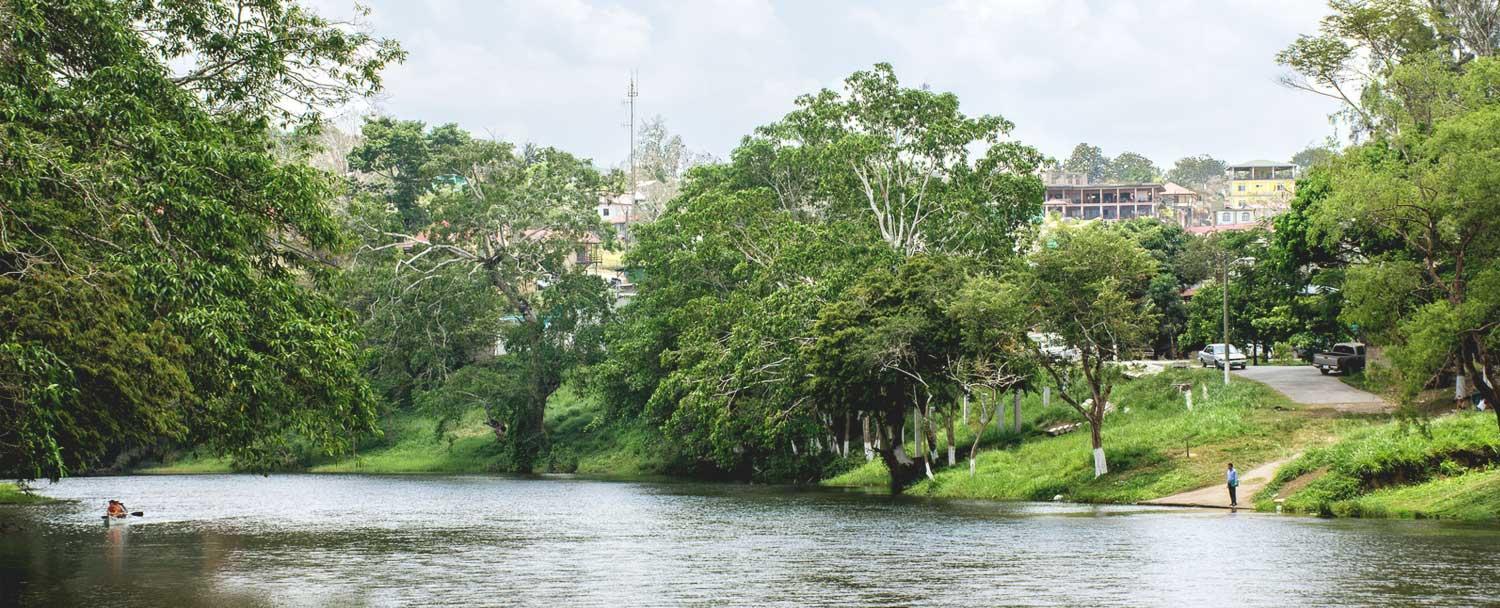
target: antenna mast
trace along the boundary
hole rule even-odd
[[[636,134],[634,117],[635,113],[636,98],[639,96],[636,71],[632,71],[626,95],[629,108],[629,126],[630,134],[629,141],[630,147],[629,151],[630,181],[628,188],[633,203],[637,183],[635,155],[636,151],[635,138]]]

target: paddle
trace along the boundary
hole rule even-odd
[[[137,512],[131,512],[130,515],[132,516],[139,517],[143,517],[144,513],[140,511],[135,511]]]

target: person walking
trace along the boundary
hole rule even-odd
[[[1230,499],[1230,507],[1237,507],[1237,501],[1236,490],[1239,482],[1238,475],[1233,463],[1229,463],[1226,475],[1228,491]]]

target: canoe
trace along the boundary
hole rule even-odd
[[[139,518],[133,518],[128,516],[123,518],[106,516],[101,516],[101,517],[105,526],[107,527],[128,525]]]

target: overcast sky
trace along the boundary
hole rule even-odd
[[[375,11],[369,22],[375,33],[400,40],[411,57],[386,73],[387,91],[376,107],[382,113],[434,123],[454,122],[476,133],[561,147],[606,167],[620,165],[628,149],[624,95],[630,71],[639,71],[638,116],[661,115],[690,147],[724,158],[746,133],[787,113],[797,95],[836,85],[852,71],[889,61],[905,84],[955,92],[967,114],[998,114],[1016,123],[1015,137],[1061,160],[1081,140],[1100,146],[1111,156],[1127,150],[1143,153],[1165,168],[1181,156],[1204,153],[1232,162],[1263,158],[1281,160],[1331,134],[1328,101],[1278,85],[1274,54],[1301,33],[1312,32],[1326,9],[1322,0],[977,0],[854,2],[715,0],[668,2],[596,0],[364,0]],[[315,0],[320,11],[331,16],[348,15],[348,0]]]

